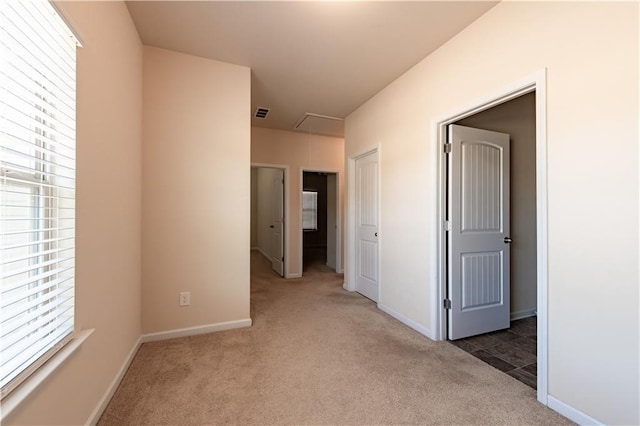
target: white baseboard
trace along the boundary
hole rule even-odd
[[[147,334],[141,336],[142,343],[164,340],[175,338],[191,336],[202,334],[239,328],[248,327],[252,326],[252,319],[247,319],[225,322],[193,327],[172,330]]]
[[[300,278],[302,277],[302,273],[289,273],[291,274],[287,274],[285,278],[288,279],[296,278]]]
[[[114,395],[131,364],[142,343],[195,335],[238,328],[251,326],[253,320],[249,319],[233,321],[202,326],[179,329],[142,335],[134,345],[117,374],[96,407],[90,415],[85,425],[96,425],[104,411]]]
[[[259,247],[254,248],[263,255],[266,259],[270,259],[271,257],[264,251]]]
[[[414,321],[401,314],[382,304],[378,303],[377,305],[379,309],[411,328],[421,334],[432,340],[436,340],[433,334],[430,330]]]
[[[324,264],[326,265],[326,266],[332,269],[337,273],[338,273],[337,270],[337,268],[333,265],[329,264],[329,262],[328,262]]]
[[[529,317],[535,316],[537,312],[537,309],[532,309],[515,312],[511,312],[510,316],[510,320],[512,321],[522,319]]]
[[[120,369],[105,393],[87,420],[86,425],[96,425],[100,418],[119,386],[142,343],[142,338],[140,336],[129,353]]]
[[[604,424],[586,414],[574,408],[552,396],[548,394],[548,407],[552,409],[567,418],[580,425],[602,425]]]

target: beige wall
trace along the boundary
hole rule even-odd
[[[344,234],[344,139],[256,127],[252,127],[251,146],[251,163],[289,165],[289,187],[284,189],[289,199],[289,211],[285,212],[286,220],[286,243],[289,247],[289,259],[286,263],[285,275],[289,277],[302,275],[301,249],[302,226],[301,219],[301,170],[335,171],[340,173],[339,189],[340,193],[340,206],[342,226]],[[343,247],[343,237],[339,243]]]
[[[94,332],[78,351],[47,381],[8,418],[2,420],[3,424],[84,424],[107,391],[140,336],[141,204],[142,45],[123,2],[81,3],[72,2],[61,5],[82,36],[83,47],[77,50],[77,120],[76,263],[76,329],[96,328]]]
[[[510,235],[513,240],[510,249],[511,260],[510,265],[510,297],[512,318],[521,318],[535,312],[537,305],[537,295],[536,220],[536,146],[535,93],[531,93],[463,119],[455,124],[510,134],[511,165],[510,190]]]
[[[143,218],[142,321],[144,333],[158,332],[249,319],[250,175],[250,69],[151,47],[144,47],[143,146]],[[180,291],[191,291],[191,307],[178,307]]]
[[[638,249],[638,3],[502,2],[350,115],[346,121],[346,154],[352,155],[380,143],[381,203],[381,303],[421,325],[431,330],[431,286],[436,286],[437,143],[433,138],[433,120],[448,115],[545,67],[547,71],[548,227],[549,395],[606,424],[637,424],[639,392]],[[407,188],[423,188],[422,197]]]

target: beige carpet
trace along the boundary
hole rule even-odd
[[[446,342],[432,342],[377,309],[374,303],[357,294],[342,290],[342,276],[328,272],[322,267],[311,267],[302,279],[284,280],[275,276],[265,258],[252,252],[251,328],[144,344],[100,421],[99,425],[219,424],[510,424],[570,424],[567,420],[536,402],[534,390]]]

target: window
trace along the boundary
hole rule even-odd
[[[1,397],[5,397],[67,342],[74,332],[75,138],[76,39],[49,3],[45,0],[33,1],[0,2],[0,268],[1,288],[0,311],[0,371]]]
[[[317,211],[318,207],[317,200],[317,191],[303,191],[303,230],[309,231],[318,229],[317,218]]]

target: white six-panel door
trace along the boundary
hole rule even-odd
[[[448,233],[448,294],[451,305],[448,311],[448,334],[450,339],[457,339],[510,327],[510,292],[509,267],[510,263],[509,176],[510,139],[508,134],[493,132],[455,125],[450,125],[448,134],[451,147],[449,166],[449,208],[448,215],[450,229]]]
[[[374,152],[355,160],[356,186],[356,201],[355,205],[356,227],[356,291],[374,301],[378,301],[378,153]]]

